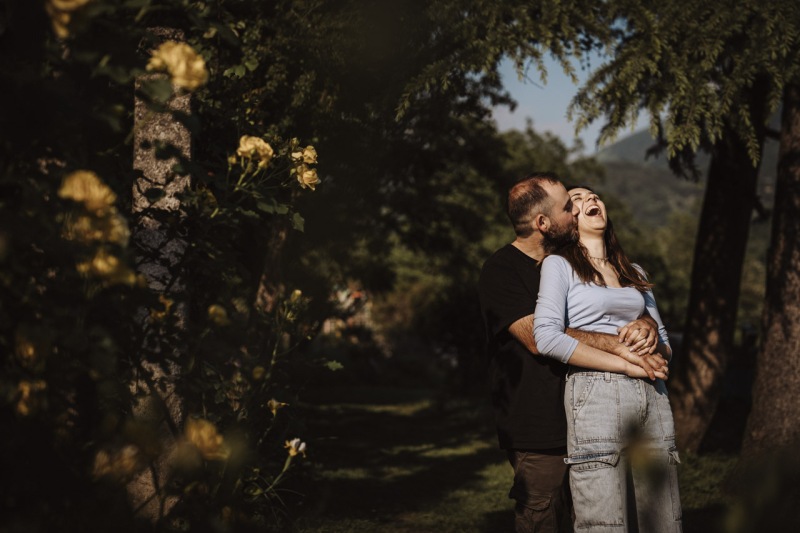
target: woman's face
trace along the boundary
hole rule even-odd
[[[569,194],[572,201],[578,208],[578,229],[581,237],[593,234],[603,234],[607,225],[607,215],[605,206],[597,194],[585,188],[570,189]]]

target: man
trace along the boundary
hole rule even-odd
[[[487,334],[487,345],[492,383],[491,390],[500,447],[506,451],[514,472],[514,481],[508,497],[515,499],[515,528],[518,533],[572,531],[571,508],[566,463],[566,422],[563,399],[566,365],[538,355],[533,336],[533,314],[539,289],[539,265],[548,251],[577,239],[577,212],[564,186],[553,173],[537,173],[520,180],[508,192],[508,214],[516,235],[515,241],[496,251],[483,266],[479,282],[479,290],[483,319]],[[656,369],[664,371],[667,363],[657,356],[649,355],[656,343],[656,324],[650,317],[643,317],[621,329],[619,336],[568,330],[568,334],[598,350],[589,350],[587,355],[569,363],[592,369],[625,373],[634,365],[646,370],[652,380]]]

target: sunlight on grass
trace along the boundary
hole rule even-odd
[[[514,472],[497,446],[487,404],[476,399],[445,399],[433,392],[415,391],[407,396],[396,390],[379,392],[380,399],[374,403],[368,402],[374,389],[342,392],[341,403],[330,402],[315,408],[328,414],[326,429],[332,436],[327,445],[330,456],[318,473],[328,495],[316,515],[302,517],[296,525],[299,533],[360,533],[364,532],[411,533],[501,532],[513,530],[513,501],[507,498]],[[683,456],[679,470],[682,500],[685,511],[700,511],[702,523],[709,523],[729,504],[722,487],[737,461],[734,455]],[[705,518],[709,510],[715,515]]]
[[[451,447],[436,447],[420,454],[422,457],[431,458],[444,458],[469,455],[481,450],[493,449],[495,447],[486,442],[480,442],[470,441],[461,446]]]

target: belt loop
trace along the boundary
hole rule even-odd
[[[611,373],[609,372],[605,372],[604,377],[605,382],[610,382],[611,380]]]

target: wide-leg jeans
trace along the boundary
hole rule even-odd
[[[576,532],[607,533],[622,533],[638,531],[642,533],[680,533],[682,529],[677,473],[678,456],[672,414],[664,381],[631,378],[619,374],[569,369],[564,400],[568,423],[568,457],[565,461],[570,465],[570,486],[573,498]]]

